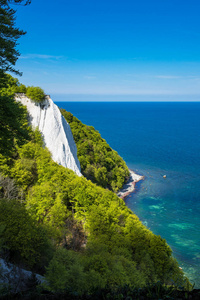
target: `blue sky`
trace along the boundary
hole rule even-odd
[[[158,0],[145,0],[141,1],[127,0],[103,0],[99,1],[89,0],[75,0],[71,1],[61,0],[32,0],[32,5],[17,8],[17,26],[27,31],[26,35],[20,39],[18,48],[22,54],[17,63],[17,67],[23,72],[23,77],[19,80],[27,85],[40,86],[56,100],[96,100],[157,101],[161,100],[168,101],[200,101],[200,1]]]

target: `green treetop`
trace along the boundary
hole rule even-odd
[[[8,4],[8,2],[4,0],[0,0],[0,77],[1,81],[0,84],[2,84],[3,77],[4,73],[9,71],[14,73],[16,74],[20,74],[20,72],[14,68],[15,65],[19,55],[20,55],[19,51],[16,48],[18,39],[23,35],[26,33],[22,30],[18,29],[15,25],[15,15],[16,11],[11,8]]]

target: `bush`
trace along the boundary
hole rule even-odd
[[[15,93],[25,93],[26,94],[27,89],[25,85],[22,84],[18,86],[15,88]]]
[[[26,93],[27,97],[28,97],[35,102],[38,103],[42,102],[45,98],[45,95],[44,90],[39,87],[36,87],[31,86],[27,87],[27,89]]]

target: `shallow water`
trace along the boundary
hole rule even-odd
[[[195,286],[200,286],[199,274],[200,260],[200,243],[199,239],[200,213],[200,209],[199,194],[191,191],[195,191],[199,184],[197,178],[181,172],[166,170],[151,167],[149,170],[146,166],[145,170],[140,168],[141,175],[145,175],[145,179],[140,185],[135,193],[126,198],[126,203],[140,218],[143,223],[156,234],[161,235],[171,247],[174,255],[185,272],[193,283],[195,282]],[[162,178],[162,174],[167,174],[167,179]]]
[[[85,124],[94,126],[114,149],[123,157],[129,167],[140,174],[145,176],[145,180],[137,184],[135,192],[126,198],[127,205],[138,215],[142,222],[156,234],[161,235],[171,247],[176,258],[186,274],[195,285],[195,287],[200,287],[200,234],[199,230],[200,226],[200,103],[113,103],[83,103],[61,102],[56,105],[71,112]]]

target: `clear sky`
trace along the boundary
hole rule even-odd
[[[20,39],[18,48],[21,53],[17,66],[23,73],[23,77],[19,79],[23,84],[43,87],[46,93],[53,95],[54,101],[59,100],[130,100],[200,101],[200,1],[194,0],[113,0],[32,0],[31,6],[17,8],[17,26],[27,31],[26,35]]]

